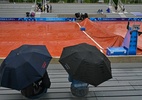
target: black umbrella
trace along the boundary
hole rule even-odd
[[[112,78],[111,69],[111,64],[108,58],[94,46],[85,43],[81,43],[81,44],[76,45],[63,48],[63,50],[60,58],[59,61],[68,73],[68,74],[72,76],[73,79],[79,80],[93,85],[96,86],[107,80]]]
[[[11,51],[4,61],[2,63],[0,69],[0,82],[1,86],[18,90],[20,90],[24,88],[34,82],[40,79],[44,74],[49,63],[52,58],[47,49],[46,46],[42,45],[22,45],[22,46],[16,49]]]

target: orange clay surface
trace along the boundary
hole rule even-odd
[[[9,22],[1,21],[0,24],[0,57],[6,57],[9,53],[12,50],[17,48],[23,44],[24,44],[45,45],[49,51],[52,56],[60,56],[62,51],[64,47],[81,43],[85,42],[86,43],[97,46],[97,48],[101,50],[105,53],[106,53],[106,48],[112,46],[121,46],[122,43],[124,38],[127,31],[126,26],[127,26],[127,22],[123,21],[124,22],[93,22],[88,19],[83,20],[85,21],[79,22],[29,22],[13,21]],[[138,39],[138,50],[137,54],[142,56],[142,34]],[[80,30],[80,27],[85,27],[86,31],[84,32]],[[134,22],[130,22],[130,25],[134,24]],[[142,24],[141,27],[139,31],[142,31]]]

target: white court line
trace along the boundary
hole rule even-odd
[[[82,32],[89,38],[99,47],[101,52],[103,52],[104,48],[98,43],[90,36],[84,31]],[[77,25],[81,28],[81,27],[77,21]]]

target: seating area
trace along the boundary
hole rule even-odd
[[[30,12],[33,8],[33,4],[0,4],[0,17],[10,18],[8,17],[13,18],[11,17],[15,18],[14,17],[16,18],[21,17],[26,17],[26,13],[27,11]]]
[[[59,17],[56,15],[61,14],[74,14],[78,12],[83,13],[87,13],[93,15],[93,14],[97,14],[98,9],[102,9],[103,11],[103,15],[104,15],[108,18],[119,18],[124,17],[126,16],[127,18],[134,17],[138,17],[134,15],[130,12],[141,12],[142,10],[141,6],[139,5],[135,5],[131,4],[131,5],[126,4],[125,7],[126,11],[124,13],[125,16],[120,16],[122,15],[118,13],[120,12],[115,12],[111,10],[115,10],[112,8],[110,11],[110,13],[106,13],[108,12],[106,11],[109,6],[108,4],[92,4],[80,3],[82,4],[78,3],[76,4],[60,3],[54,3],[56,4],[52,4],[52,13],[48,13],[48,15],[45,11],[45,13],[41,12],[37,17]],[[24,14],[28,11],[29,13],[32,9],[33,12],[35,6],[34,3],[29,4],[29,3],[16,4],[12,3],[8,3],[4,4],[0,4],[0,17],[23,17],[27,16]],[[101,17],[103,16],[99,16],[97,17]],[[95,15],[94,17],[96,17]],[[14,15],[15,14],[17,15]]]
[[[112,63],[112,70],[113,78],[110,80],[105,82],[97,87],[95,87],[91,85],[89,85],[89,90],[88,95],[82,98],[79,99],[83,100],[123,100],[121,99],[130,100],[141,100],[142,94],[142,81],[141,83],[142,77],[142,72],[141,63]],[[78,100],[79,98],[72,95],[70,89],[70,82],[68,82],[68,74],[60,64],[50,64],[47,69],[52,84],[50,89],[48,89],[47,93],[40,98],[40,100]],[[0,96],[1,100],[29,100],[20,94],[20,91],[18,91],[6,88],[0,87]]]

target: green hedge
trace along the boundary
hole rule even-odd
[[[116,6],[118,4],[118,0],[113,0]]]
[[[16,2],[20,3],[25,2],[34,3],[36,1],[34,0],[9,0],[9,2]],[[41,2],[43,0],[37,0],[37,2]]]
[[[78,1],[76,0],[50,0],[51,3],[56,3],[60,1],[64,1],[66,3],[74,3]],[[99,1],[97,0],[83,0],[83,3],[97,3]]]
[[[66,3],[74,3],[78,1],[76,0],[50,0],[51,3],[59,3],[57,2],[62,1]],[[30,2],[28,3],[32,2],[31,3],[33,2],[34,4],[35,0],[9,0],[9,2],[19,2],[17,3],[26,2]],[[99,1],[97,0],[83,0],[83,3],[97,3]],[[37,0],[37,2],[42,2],[42,0]]]

